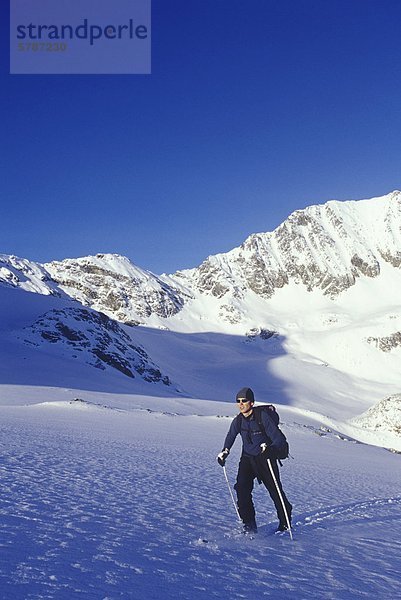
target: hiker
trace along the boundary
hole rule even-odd
[[[252,497],[253,486],[255,478],[266,487],[275,506],[279,522],[276,532],[286,531],[291,523],[292,506],[285,495],[281,484],[277,459],[288,457],[288,445],[285,437],[269,414],[268,408],[254,407],[255,398],[252,389],[245,387],[237,393],[236,398],[240,413],[233,420],[224,443],[224,449],[218,454],[217,459],[221,466],[225,466],[225,461],[238,434],[241,435],[243,447],[235,486],[239,514],[244,524],[244,532],[252,533],[257,531],[254,503]],[[269,466],[269,461],[282,496],[281,500]],[[287,519],[283,507],[283,502],[287,513]],[[278,424],[278,416],[275,412],[276,418]]]

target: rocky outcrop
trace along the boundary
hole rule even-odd
[[[73,260],[69,259],[59,262],[46,263],[45,267],[51,277],[64,292],[78,300],[83,304],[105,313],[120,321],[132,324],[137,324],[144,321],[153,314],[165,318],[175,315],[181,310],[184,304],[192,296],[177,287],[172,287],[156,276],[133,265],[127,258],[116,255],[107,255],[99,254],[94,257],[87,257]]]
[[[246,332],[246,337],[250,340],[257,340],[255,339],[267,340],[273,337],[278,337],[278,333],[274,331],[261,327],[255,327]]]
[[[401,394],[394,394],[380,401],[361,415],[353,419],[352,422],[356,425],[361,427],[378,431],[395,433],[401,436]]]
[[[401,332],[395,332],[389,336],[375,337],[368,337],[367,340],[368,343],[373,344],[380,350],[384,352],[389,352],[397,347],[401,346]]]
[[[51,310],[38,319],[29,327],[24,329],[22,339],[25,343],[39,347],[56,346],[56,351],[69,358],[74,358],[82,361],[94,367],[104,370],[108,367],[115,369],[128,377],[133,378],[138,376],[147,382],[154,383],[161,383],[167,386],[173,385],[168,376],[161,373],[160,369],[153,363],[143,347],[134,344],[130,336],[123,330],[122,326],[104,314],[81,308],[68,308],[57,310]]]

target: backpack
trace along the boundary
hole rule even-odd
[[[271,419],[283,435],[284,441],[282,446],[277,450],[275,458],[283,460],[289,457],[289,445],[287,440],[285,436],[279,427],[278,428],[280,421],[279,416],[274,405],[270,404],[268,405],[254,406],[253,409],[256,421],[267,438],[270,439],[267,435],[263,424],[262,417],[262,412],[266,412]]]

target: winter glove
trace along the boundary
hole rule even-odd
[[[226,458],[228,457],[230,451],[226,448],[217,455],[217,460],[220,466],[224,467],[225,465]]]
[[[272,454],[269,446],[267,443],[263,443],[261,444],[260,445],[261,453],[266,459],[270,457],[271,457]]]

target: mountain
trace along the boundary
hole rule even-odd
[[[138,324],[144,321],[153,314],[164,319],[178,313],[182,308],[186,300],[190,299],[190,294],[180,285],[175,286],[173,281],[165,281],[150,272],[139,268],[132,264],[127,258],[113,254],[97,254],[97,256],[51,262],[43,266],[62,291],[84,304],[106,313],[121,321],[132,324]]]
[[[85,358],[86,363],[104,371],[107,365],[133,379],[137,373],[147,382],[161,382],[166,385],[171,385],[171,381],[167,376],[163,376],[158,368],[154,365],[144,349],[140,346],[135,346],[130,337],[116,321],[111,319],[104,314],[82,308],[71,307],[62,309],[48,311],[28,327],[23,330],[23,341],[36,347],[51,344],[55,346],[56,351],[67,357],[77,358],[77,354],[81,353]]]
[[[180,392],[196,398],[230,399],[236,388],[251,384],[258,399],[266,399],[319,413],[323,398],[335,423],[346,424],[364,440],[368,429],[381,437],[383,431],[355,420],[369,409],[400,392],[401,380],[399,365],[401,346],[401,192],[396,191],[382,197],[357,201],[332,201],[293,212],[274,232],[252,234],[241,246],[226,253],[208,257],[200,266],[167,275],[156,275],[133,264],[128,258],[113,253],[39,264],[12,256],[0,255],[0,279],[3,291],[25,293],[24,312],[34,296],[48,297],[44,311],[18,318],[18,326],[8,327],[8,342],[28,345],[47,355],[68,361],[68,371],[73,363],[117,371],[120,378],[135,379],[128,389],[135,390],[150,379],[152,394]],[[399,436],[393,426],[386,429],[395,445]],[[380,407],[374,414],[380,420]]]
[[[103,254],[75,259],[67,259],[39,265],[27,260],[4,256],[0,268],[0,281],[40,293],[65,294],[120,321],[136,324],[152,324],[151,317],[166,319],[177,315],[200,294],[221,300],[219,313],[202,315],[217,322],[222,318],[231,323],[240,322],[247,310],[238,308],[252,292],[263,300],[270,300],[282,289],[293,284],[311,292],[315,291],[334,300],[355,285],[359,279],[377,279],[387,266],[398,270],[401,265],[401,192],[395,191],[385,196],[361,201],[333,201],[295,211],[273,232],[253,234],[247,238],[241,246],[226,253],[208,257],[200,266],[171,274],[159,276],[135,266],[128,258],[113,254]]]
[[[154,362],[143,347],[130,332],[131,327],[122,324],[103,313],[85,306],[64,292],[43,266],[12,256],[1,255],[0,261],[0,309],[2,316],[0,331],[1,344],[0,379],[4,383],[27,383],[38,385],[68,386],[77,382],[84,383],[91,389],[113,390],[119,387],[119,379],[115,380],[116,373],[135,381],[137,389],[139,382],[170,388],[173,393],[179,392],[176,385]],[[96,377],[87,374],[88,366],[97,370]],[[132,390],[132,385],[123,384],[122,389]],[[99,371],[104,372],[102,378]]]
[[[115,255],[100,255],[78,259],[47,263],[43,268],[64,292],[96,310],[100,310],[121,321],[154,325],[159,317],[163,320],[177,316],[186,305],[191,304],[191,311],[217,324],[222,320],[232,324],[245,322],[252,294],[263,300],[271,300],[282,289],[292,285],[334,300],[345,293],[359,281],[378,278],[388,266],[398,271],[401,264],[401,192],[396,191],[385,196],[368,200],[342,202],[334,201],[296,211],[273,232],[253,234],[238,248],[226,253],[208,257],[200,266],[168,276],[158,276],[134,266],[128,259]],[[197,307],[200,298],[211,297],[217,300],[214,315]]]
[[[227,296],[240,299],[250,290],[265,299],[270,299],[276,291],[293,282],[304,286],[308,291],[321,290],[324,295],[335,298],[355,284],[359,277],[374,278],[380,275],[382,264],[388,264],[396,268],[401,266],[401,192],[396,191],[386,196],[363,201],[331,202],[296,211],[273,232],[253,234],[239,247],[227,253],[209,257],[197,268],[176,273],[175,278],[184,281],[189,288],[220,298]]]

